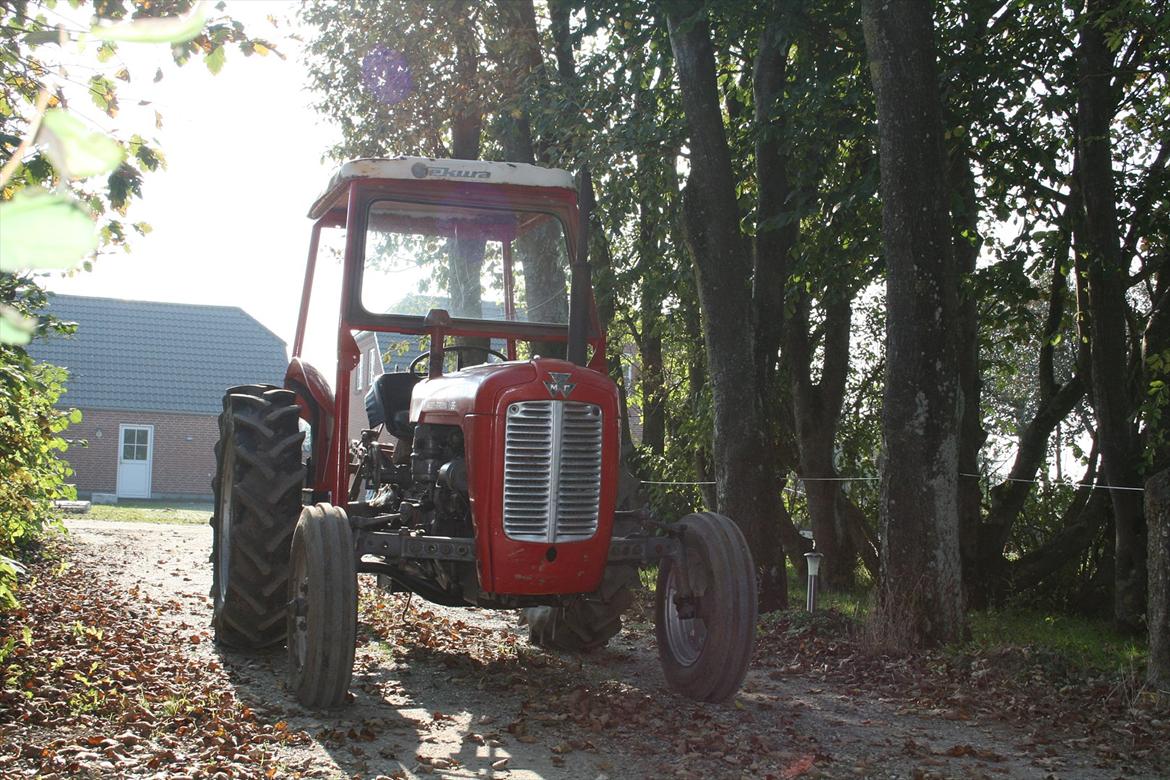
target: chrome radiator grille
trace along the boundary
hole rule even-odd
[[[570,401],[529,401],[511,404],[507,410],[505,441],[503,518],[505,534],[512,539],[536,542],[567,542],[590,539],[597,532],[600,491],[602,439],[602,418],[600,406]]]

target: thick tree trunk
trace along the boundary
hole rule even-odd
[[[684,193],[684,233],[694,266],[702,314],[713,399],[715,475],[719,510],[733,518],[744,530],[761,573],[760,607],[765,610],[782,607],[788,602],[783,553],[776,532],[782,509],[761,397],[758,391],[752,318],[743,318],[744,302],[752,300],[752,263],[745,237],[741,234],[732,165],[716,87],[714,51],[703,5],[695,2],[680,2],[668,6],[668,24],[689,135],[692,168]]]
[[[659,203],[642,199],[639,210],[638,237],[636,242],[637,262],[641,277],[641,288],[639,292],[639,321],[636,333],[641,360],[641,373],[639,379],[642,403],[642,445],[658,456],[663,455],[665,449],[666,421],[666,398],[663,355],[661,292],[655,288],[656,275],[651,269],[661,262],[662,252],[658,237],[660,216]],[[664,160],[648,154],[642,154],[637,156],[640,187],[645,192],[645,183],[659,178]],[[637,103],[643,103],[648,91],[638,95]]]
[[[1170,470],[1161,472],[1148,480],[1145,487],[1145,511],[1149,524],[1148,551],[1149,571],[1148,575],[1149,605],[1148,617],[1149,649],[1147,680],[1150,686],[1155,689],[1164,700],[1170,700]]]
[[[698,308],[691,297],[682,302],[682,315],[687,347],[688,407],[694,418],[702,418],[704,402],[703,392],[708,383],[705,359],[701,346],[702,340],[701,324]],[[694,469],[705,508],[713,510],[717,507],[716,491],[711,482],[715,479],[708,454],[708,445],[704,442],[695,442],[693,452]]]
[[[862,0],[863,24],[878,113],[883,213],[883,242],[887,266],[887,373],[883,412],[884,462],[881,489],[883,628],[893,644],[915,647],[962,639],[965,631],[958,520],[958,446],[962,401],[957,360],[958,277],[953,255],[931,5],[909,0]]]
[[[528,108],[537,81],[542,81],[543,66],[533,0],[499,0],[496,5],[497,21],[499,32],[497,59],[503,76],[504,104],[497,118],[501,125],[501,138],[505,159],[512,162],[533,163],[542,156],[534,151],[534,142]]]
[[[1088,290],[1092,365],[1092,400],[1098,427],[1098,440],[1102,455],[1102,468],[1108,485],[1133,488],[1139,485],[1140,448],[1133,419],[1135,411],[1128,369],[1127,306],[1125,295],[1128,271],[1120,252],[1120,237],[1116,211],[1110,128],[1117,107],[1110,82],[1115,63],[1100,25],[1111,4],[1089,0],[1081,25],[1078,53],[1078,107],[1077,114],[1079,183],[1084,202],[1083,245],[1087,251]],[[1138,631],[1145,606],[1146,568],[1146,543],[1141,494],[1134,490],[1115,490],[1111,492],[1115,533],[1114,620],[1121,629]]]
[[[788,173],[790,165],[789,155],[781,137],[785,118],[776,105],[782,99],[787,80],[787,65],[790,46],[785,35],[784,20],[777,1],[769,9],[753,71],[753,94],[757,137],[755,147],[758,189],[757,210],[757,228],[753,248],[753,295],[756,342],[756,374],[761,394],[770,399],[785,323],[785,298],[792,250],[799,236],[799,220],[791,216],[781,225],[783,213],[790,208],[792,189]]]

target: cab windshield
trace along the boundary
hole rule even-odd
[[[555,216],[540,212],[443,205],[380,199],[371,205],[368,217],[361,286],[361,307],[371,315],[425,316],[430,309],[444,309],[456,320],[528,322],[533,324],[566,325],[569,318],[569,258],[563,226]]]

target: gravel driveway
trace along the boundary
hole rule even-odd
[[[206,526],[72,520],[67,523],[78,563],[111,578],[111,598],[135,599],[154,608],[163,630],[181,633],[192,656],[210,666],[223,665],[241,700],[262,718],[305,732],[311,739],[276,747],[280,776],[398,778],[427,776],[532,778],[723,777],[1118,777],[1121,771],[1073,745],[1029,746],[1018,725],[949,718],[773,667],[753,667],[741,693],[727,705],[698,705],[669,693],[660,672],[645,606],[635,610],[621,636],[605,650],[585,657],[559,656],[528,648],[513,612],[443,608],[400,596],[386,597],[365,586],[351,704],[337,712],[308,712],[299,707],[284,688],[284,652],[249,656],[222,654],[210,640],[210,529]]]

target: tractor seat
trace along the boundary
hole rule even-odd
[[[412,438],[414,427],[409,421],[410,405],[413,388],[421,379],[410,372],[384,373],[377,377],[365,399],[365,407],[370,427],[373,428],[384,423],[387,431],[396,438]]]

